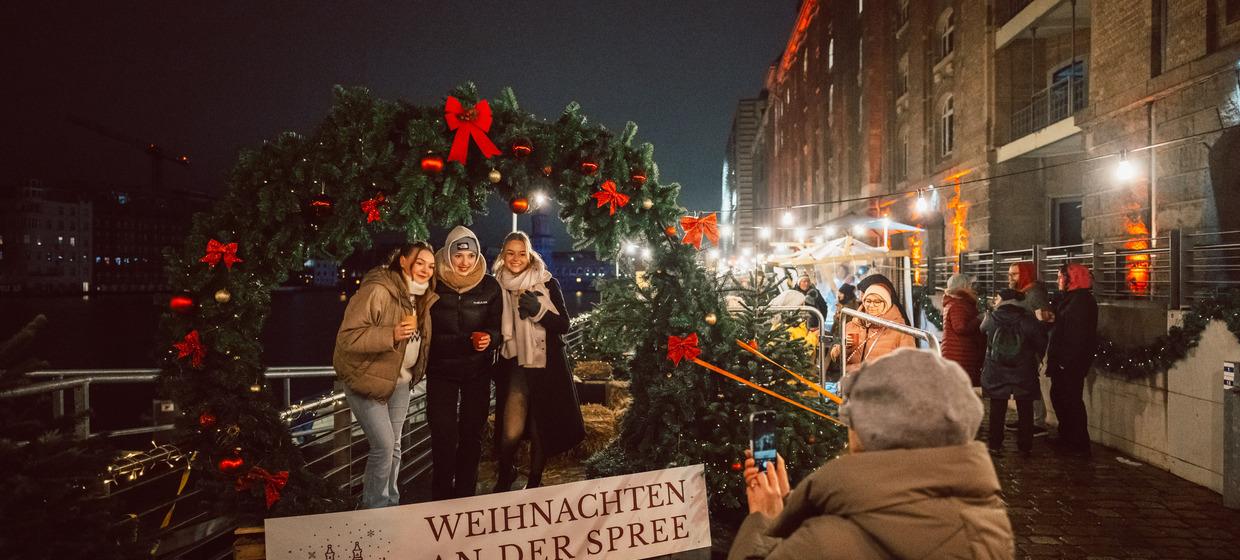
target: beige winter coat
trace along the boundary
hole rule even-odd
[[[729,555],[729,560],[756,559],[778,560],[841,559],[1005,559],[1014,557],[1014,539],[1007,513],[1000,497],[1000,486],[990,458],[980,441],[960,446],[868,452],[842,456],[827,463],[799,484],[786,499],[784,511],[773,520],[759,513],[750,514],[742,524]]]
[[[401,273],[377,266],[366,274],[358,291],[348,302],[337,336],[333,357],[333,365],[338,378],[356,393],[377,400],[385,400],[393,394],[399,376],[408,340],[394,343],[394,328],[406,315],[415,313],[404,278]],[[426,312],[418,314],[418,328],[421,335],[421,347],[412,370],[412,385],[420,381],[425,375],[432,333],[429,308],[438,297],[431,286],[425,297],[431,298],[426,306]]]

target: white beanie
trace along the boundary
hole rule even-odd
[[[973,440],[983,418],[983,404],[972,390],[970,379],[959,365],[932,352],[910,348],[902,348],[868,363],[844,378],[840,385],[846,399],[839,409],[840,419],[855,432],[865,450],[914,449],[963,445]]]

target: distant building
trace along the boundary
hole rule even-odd
[[[93,194],[94,268],[94,290],[101,292],[142,292],[166,290],[170,287],[164,275],[163,249],[170,247],[180,247],[188,233],[195,212],[206,208],[210,199],[200,194],[181,192],[154,193],[147,189],[116,189]]]
[[[564,292],[577,291],[597,291],[596,281],[615,277],[615,264],[598,258],[594,251],[575,251],[571,252],[556,252],[549,267],[553,275],[559,282]]]
[[[752,246],[755,234],[754,163],[754,149],[759,131],[759,127],[766,104],[766,97],[740,100],[735,112],[726,150],[723,174],[722,211],[718,222],[731,228],[731,235],[722,236],[721,243],[725,251],[732,251],[739,247]]]
[[[0,292],[15,293],[80,293],[91,290],[92,203],[74,193],[45,188],[38,182],[32,181],[21,186],[0,190]]]

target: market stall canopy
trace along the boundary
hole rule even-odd
[[[833,262],[843,262],[853,260],[880,257],[902,256],[906,253],[902,251],[891,251],[882,247],[876,247],[857,240],[849,235],[818,244],[812,244],[794,253],[786,255],[773,255],[770,260],[773,264],[780,266],[795,266],[819,264]]]

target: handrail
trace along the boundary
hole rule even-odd
[[[842,315],[854,317],[872,323],[877,324],[920,339],[924,339],[934,352],[941,355],[941,347],[936,337],[927,331],[923,330],[868,314],[861,311],[846,307],[841,307],[840,311]],[[847,321],[841,320],[840,325],[840,339],[841,351],[840,355],[841,365],[841,377],[846,376],[847,356],[847,344],[846,327]]]
[[[808,312],[818,316],[820,333],[824,331],[826,324],[825,317],[820,310],[812,306],[803,305],[801,306],[768,306],[765,308],[772,311],[787,312]],[[825,384],[827,380],[828,365],[826,358],[825,345],[821,339],[817,345],[819,376],[819,385]]]

